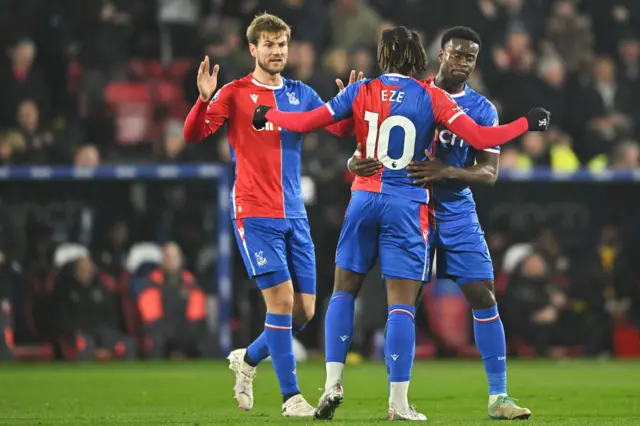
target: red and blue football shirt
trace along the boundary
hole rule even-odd
[[[207,106],[204,115],[204,131],[201,127],[199,114],[204,107],[199,98],[185,122],[185,134],[188,140],[199,140],[215,132],[226,123],[231,155],[235,165],[235,181],[231,196],[233,218],[240,219],[250,217],[279,218],[307,218],[301,190],[301,154],[304,135],[279,128],[270,123],[262,130],[256,130],[252,125],[252,116],[257,105],[267,105],[285,112],[307,112],[325,104],[314,90],[302,82],[283,78],[279,86],[262,85],[251,74],[222,87]],[[349,122],[342,122],[325,129],[340,136],[350,134]]]
[[[451,123],[464,113],[452,98],[445,92],[433,85],[399,74],[386,74],[376,79],[362,80],[351,85],[326,104],[329,111],[336,121],[353,117],[357,141],[363,142],[365,157],[376,158],[385,166],[375,175],[370,177],[357,176],[351,189],[388,194],[403,197],[426,204],[429,198],[429,190],[413,185],[405,167],[412,161],[420,161],[426,158],[425,152],[430,146],[437,123]]]

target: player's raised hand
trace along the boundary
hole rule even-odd
[[[375,175],[380,168],[383,167],[381,162],[376,159],[372,158],[362,158],[363,154],[363,149],[362,144],[358,143],[357,148],[354,154],[349,161],[348,164],[349,171],[353,173],[358,176],[367,177]]]
[[[436,159],[428,158],[423,161],[412,162],[406,167],[409,172],[408,177],[414,179],[412,184],[422,186],[431,182],[446,178],[446,173],[448,166]],[[426,150],[427,158],[429,154]]]
[[[273,107],[261,105],[255,108],[253,117],[252,122],[253,127],[257,130],[262,130],[265,126],[267,122],[266,113]]]
[[[551,113],[545,109],[540,107],[538,107],[529,111],[525,116],[528,122],[528,131],[545,131],[549,128],[551,117]]]
[[[356,78],[356,71],[352,70],[350,74],[349,80],[347,86],[354,83],[354,82],[362,80],[364,77],[363,72],[359,72],[357,76],[357,81]],[[337,78],[335,81],[337,86],[338,86],[339,91],[341,91],[345,89],[344,83],[343,83],[341,79]]]
[[[198,71],[197,80],[198,89],[200,94],[200,98],[205,102],[210,100],[217,86],[217,80],[219,69],[219,65],[214,65],[212,74],[210,71],[210,64],[209,57],[207,55],[201,63]]]

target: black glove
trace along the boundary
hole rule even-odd
[[[262,130],[265,126],[268,120],[266,118],[266,113],[273,107],[261,105],[255,108],[253,117],[252,122],[253,127],[257,130]]]
[[[531,110],[526,114],[526,118],[528,122],[528,131],[545,131],[550,127],[551,113],[540,106]]]

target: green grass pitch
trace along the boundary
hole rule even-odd
[[[12,365],[0,365],[0,425],[170,425],[319,424],[307,419],[283,419],[280,415],[281,402],[276,379],[270,364],[261,365],[255,383],[256,404],[253,411],[245,412],[238,409],[232,397],[233,375],[222,362],[175,362],[171,363]],[[564,363],[545,361],[514,361],[509,363],[509,393],[534,412],[529,424],[562,425],[640,425],[640,362],[602,362],[572,361]],[[415,364],[409,400],[429,417],[429,425],[491,425],[486,413],[487,396],[482,362],[435,361]],[[364,425],[386,421],[387,397],[386,373],[383,364],[347,365],[345,380],[345,401],[331,425]],[[324,365],[316,363],[300,364],[297,369],[302,391],[310,402],[316,402],[324,381]]]

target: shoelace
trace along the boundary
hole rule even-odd
[[[497,400],[499,403],[500,404],[517,405],[516,402],[518,402],[518,399],[513,398],[506,396],[502,396]]]

